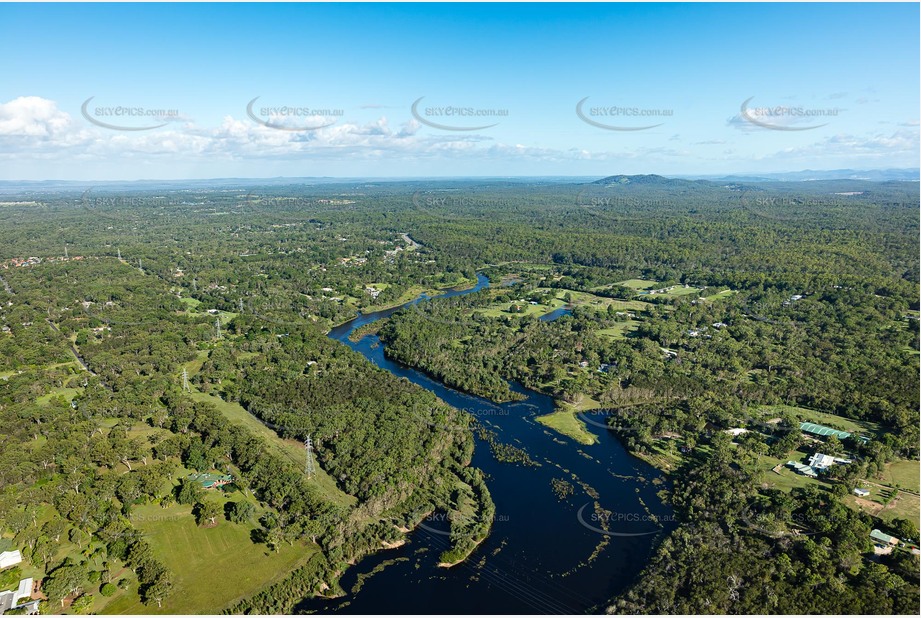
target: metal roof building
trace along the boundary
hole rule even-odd
[[[853,435],[848,432],[841,431],[813,423],[807,422],[802,422],[799,429],[804,432],[824,437],[832,436],[833,435],[842,440],[849,438]]]
[[[881,531],[877,529],[873,529],[870,534],[871,539],[879,543],[886,545],[899,545],[899,539],[890,535],[886,534]]]

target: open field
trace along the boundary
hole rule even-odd
[[[656,281],[639,279],[632,279],[615,283],[618,285],[636,290],[645,290],[653,288],[660,284]]]
[[[290,545],[282,543],[276,553],[261,544],[255,544],[250,537],[253,526],[228,522],[221,516],[216,527],[204,528],[196,525],[190,506],[176,505],[165,509],[158,506],[150,505],[134,509],[132,520],[151,545],[152,551],[174,575],[175,589],[159,609],[156,604],[143,605],[134,594],[124,594],[112,600],[102,611],[107,614],[169,614],[219,613],[222,608],[239,599],[252,595],[285,575],[316,552],[318,548],[297,543]],[[136,590],[137,583],[133,582],[129,592]]]
[[[727,289],[722,291],[702,297],[708,301],[714,301],[730,297],[738,291]]]
[[[586,430],[585,426],[582,421],[578,419],[576,415],[578,411],[575,407],[565,405],[552,413],[534,418],[537,422],[566,436],[571,438],[580,444],[589,445],[593,444],[597,442],[597,437]]]
[[[637,300],[624,301],[599,296],[585,292],[544,288],[538,288],[538,291],[543,291],[556,292],[557,298],[563,298],[566,294],[570,294],[571,301],[573,305],[580,305],[592,307],[596,309],[607,309],[608,306],[613,306],[615,311],[642,311],[650,307],[649,303]]]
[[[902,460],[886,464],[882,479],[878,482],[894,487],[897,485],[902,488],[917,493],[921,490],[921,482],[918,481],[921,474],[918,461]]]
[[[618,339],[625,338],[627,334],[635,330],[639,324],[639,322],[635,320],[628,320],[623,322],[619,322],[614,326],[598,330],[595,334],[607,336],[613,339]]]
[[[850,419],[829,413],[817,411],[796,406],[780,405],[767,405],[759,407],[759,417],[766,419],[782,416],[784,412],[789,412],[802,422],[811,422],[851,433],[873,435],[878,431],[878,427],[872,423]]]
[[[565,306],[565,302],[556,298],[548,305],[542,304],[532,305],[526,301],[524,303],[520,303],[523,309],[521,313],[512,313],[507,310],[514,303],[510,302],[494,303],[483,309],[475,309],[474,312],[490,317],[525,316],[541,317]]]
[[[918,496],[901,492],[887,505],[883,505],[879,500],[878,488],[870,486],[871,500],[863,499],[850,495],[844,498],[844,503],[854,509],[869,513],[885,521],[890,521],[894,519],[909,519],[917,523],[921,514],[921,500]]]
[[[597,437],[587,430],[583,421],[579,419],[577,415],[582,412],[601,408],[601,404],[593,398],[587,396],[583,396],[577,404],[560,403],[558,408],[552,413],[534,418],[536,421],[569,437],[582,444],[593,444],[597,442]]]
[[[69,402],[84,389],[80,388],[54,387],[51,392],[36,398],[35,403],[39,405],[47,405],[51,399],[58,397],[62,397]]]

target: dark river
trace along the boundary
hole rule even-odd
[[[588,429],[600,438],[597,444],[586,447],[537,423],[534,417],[554,411],[554,399],[513,384],[514,390],[527,396],[525,401],[499,404],[455,391],[421,373],[385,358],[383,346],[376,336],[368,336],[356,343],[347,338],[355,328],[393,314],[399,308],[361,316],[331,331],[328,335],[365,355],[372,363],[435,393],[442,400],[477,417],[501,441],[525,450],[540,467],[496,462],[487,443],[477,438],[472,464],[487,473],[487,483],[497,509],[491,533],[464,563],[449,569],[436,567],[439,554],[449,545],[445,526],[430,520],[412,532],[406,545],[369,556],[347,571],[340,581],[345,591],[352,591],[362,573],[367,576],[358,592],[333,601],[309,599],[298,605],[297,612],[331,612],[373,614],[506,614],[603,612],[606,602],[632,582],[648,560],[655,543],[673,526],[671,510],[656,497],[665,482],[657,470],[628,454],[614,436],[603,427],[603,417],[593,414]],[[575,492],[562,499],[553,491],[552,478],[569,482]],[[476,288],[447,292],[444,297],[474,292],[489,285],[489,280],[481,273]],[[598,492],[600,504],[611,513],[595,515],[591,493]],[[386,562],[381,571],[371,572]]]

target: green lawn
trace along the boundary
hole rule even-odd
[[[545,291],[556,292],[557,298],[562,298],[569,293],[573,305],[589,306],[598,309],[607,309],[608,305],[613,306],[615,311],[642,311],[648,308],[651,304],[641,301],[635,300],[627,301],[612,299],[585,292],[565,290],[556,290],[548,288],[538,288],[538,291],[545,292]]]
[[[498,303],[494,303],[483,309],[475,309],[474,312],[490,317],[527,316],[541,317],[565,306],[565,302],[556,298],[548,305],[541,304],[533,305],[526,301],[522,303],[523,311],[519,313],[512,313],[507,310],[514,303],[510,302]]]
[[[653,288],[659,285],[659,282],[651,280],[635,279],[631,279],[615,283],[618,285],[636,290],[645,290]]]
[[[573,405],[564,403],[552,413],[534,418],[537,422],[573,439],[581,444],[588,445],[595,444],[598,440],[597,436],[587,430],[584,423],[577,417],[578,413],[587,410],[599,408],[600,404],[592,398],[583,396],[582,400],[577,404]]]
[[[626,338],[627,333],[634,331],[638,327],[639,322],[635,320],[628,320],[626,321],[617,323],[613,326],[595,331],[599,335],[609,336],[614,339]]]
[[[892,486],[898,485],[903,488],[918,493],[921,488],[921,482],[919,482],[919,462],[910,460],[902,460],[890,464],[886,464],[880,483]]]
[[[738,291],[728,289],[717,293],[703,297],[708,301],[713,301],[722,299],[731,296]]]
[[[796,406],[780,405],[765,405],[759,407],[759,416],[766,419],[782,416],[784,412],[790,412],[802,422],[810,422],[857,434],[866,434],[871,436],[875,434],[878,428],[875,424],[862,421],[857,421],[829,413],[812,410]]]
[[[251,525],[230,523],[220,516],[216,528],[203,528],[196,525],[189,506],[176,505],[166,509],[150,505],[134,509],[132,520],[134,526],[144,534],[154,553],[174,575],[174,590],[161,607],[142,604],[136,594],[124,594],[112,600],[101,612],[107,614],[216,614],[231,603],[254,594],[271,583],[284,577],[301,562],[306,560],[319,549],[315,546],[281,544],[278,552],[271,551],[263,544],[254,544],[250,537]],[[136,583],[132,582],[132,593],[136,588]]]
[[[916,496],[902,492],[887,505],[883,506],[880,501],[879,488],[870,486],[871,495],[870,500],[864,499],[860,500],[854,495],[847,496],[844,501],[849,507],[869,513],[885,521],[890,521],[897,518],[910,519],[917,523],[921,514],[921,500]]]
[[[694,286],[684,287],[683,285],[679,285],[662,294],[658,294],[655,296],[670,298],[674,298],[692,295],[698,295],[703,291],[702,288],[692,287]]]
[[[52,398],[62,396],[66,401],[70,402],[78,394],[82,392],[82,388],[66,388],[54,387],[51,392],[36,398],[35,403],[39,405],[47,405]]]

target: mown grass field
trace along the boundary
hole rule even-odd
[[[729,297],[738,292],[735,290],[726,289],[717,293],[712,294],[702,297],[708,301],[714,301]]]
[[[653,288],[659,285],[658,281],[638,279],[631,279],[615,283],[618,285],[636,290],[645,290]]]
[[[635,320],[628,320],[623,322],[619,322],[614,326],[598,330],[595,332],[599,335],[607,336],[613,339],[620,339],[625,338],[627,334],[635,330],[638,326],[639,322]]]
[[[758,408],[759,418],[768,419],[781,416],[786,412],[791,413],[802,422],[810,422],[852,433],[873,436],[879,429],[875,424],[862,421],[858,421],[829,413],[809,409],[796,406],[780,405],[765,405]]]
[[[136,594],[137,584],[133,578],[128,590],[113,598],[101,611],[106,614],[216,614],[232,602],[252,595],[271,583],[282,578],[299,563],[306,560],[319,549],[315,546],[282,544],[277,552],[270,551],[265,544],[255,544],[251,538],[252,525],[230,523],[220,516],[217,527],[205,528],[196,525],[190,506],[176,505],[166,509],[151,505],[136,508],[131,518],[134,526],[144,534],[154,554],[174,575],[174,590],[159,609],[156,604],[144,605]]]
[[[919,462],[910,460],[902,460],[885,465],[887,466],[882,476],[881,483],[895,487],[896,485],[907,490],[917,493],[921,490],[921,470],[919,470]]]

